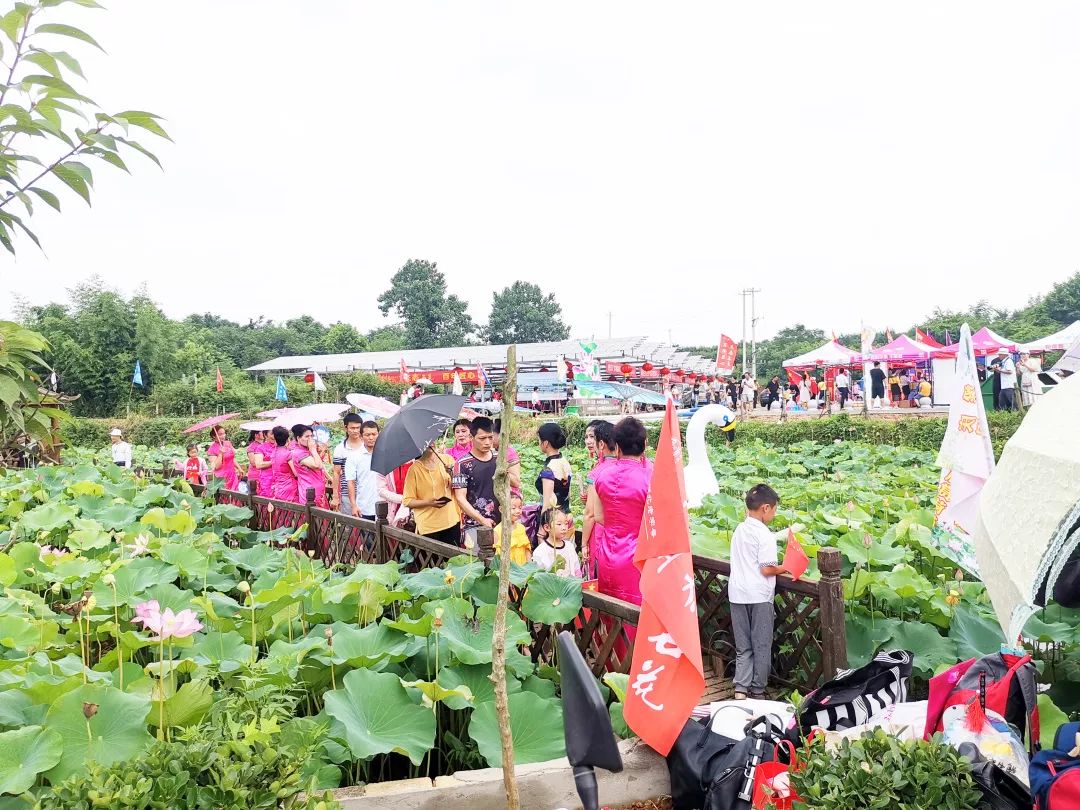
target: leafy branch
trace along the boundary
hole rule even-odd
[[[91,167],[78,158],[96,158],[130,173],[121,151],[136,151],[161,166],[156,156],[130,136],[132,127],[169,140],[158,115],[136,109],[108,115],[90,98],[76,90],[71,82],[86,79],[78,61],[68,52],[40,46],[43,37],[65,37],[103,50],[97,41],[85,31],[63,22],[40,21],[55,8],[71,4],[87,8],[101,8],[95,0],[38,0],[34,3],[18,2],[0,18],[0,63],[8,67],[7,79],[0,88],[0,187],[7,186],[0,194],[0,243],[12,254],[16,253],[13,238],[18,229],[40,246],[39,240],[23,220],[33,215],[34,196],[59,212],[61,208],[59,196],[39,183],[54,178],[90,204],[94,178]],[[9,66],[2,61],[6,41],[15,48]],[[29,180],[22,176],[23,164],[40,167]],[[47,155],[55,141],[64,146],[58,155]],[[14,213],[17,205],[23,207],[21,213]]]

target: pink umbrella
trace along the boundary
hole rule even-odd
[[[199,422],[187,428],[182,433],[189,434],[210,428],[216,425],[241,415],[237,412],[214,416]]]
[[[270,430],[275,426],[275,421],[268,419],[267,420],[246,422],[239,425],[242,430],[254,431],[259,432]]]
[[[314,422],[325,423],[335,422],[341,419],[343,413],[348,410],[350,406],[344,403],[316,403],[292,409],[277,416],[274,420],[275,424],[289,427],[296,424],[310,424]]]
[[[383,398],[366,394],[350,393],[345,398],[348,403],[360,411],[384,418],[389,418],[393,416],[400,410],[400,406]]]

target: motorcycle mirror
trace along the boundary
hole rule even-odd
[[[569,762],[573,769],[577,790],[584,810],[599,810],[598,795],[594,767],[600,767],[612,772],[621,772],[623,765],[608,711],[596,680],[583,657],[571,633],[563,631],[558,635],[559,659],[562,691],[565,745]]]

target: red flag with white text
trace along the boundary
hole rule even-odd
[[[624,709],[624,720],[639,737],[658,752],[667,755],[705,689],[688,519],[680,431],[673,402],[669,397],[659,441],[634,561],[641,574],[642,601]]]
[[[223,378],[219,367],[216,373],[216,392],[223,392]]]
[[[716,368],[719,373],[726,376],[732,373],[736,364],[738,352],[738,346],[732,338],[726,335],[721,335],[718,347],[716,361]]]

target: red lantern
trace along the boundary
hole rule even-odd
[[[685,375],[689,380],[694,381],[696,380],[698,376],[696,373],[692,372],[687,372]]]
[[[620,370],[624,376],[629,376],[633,370],[633,367],[629,364],[625,363],[621,365]]]
[[[307,373],[304,377],[304,382],[308,384],[313,384],[315,379],[314,373]]]
[[[645,372],[651,372],[654,367],[651,363],[646,361],[642,366],[642,370]]]
[[[663,376],[666,376],[670,374],[670,370],[668,367],[664,366],[663,368],[662,366],[659,373]]]

